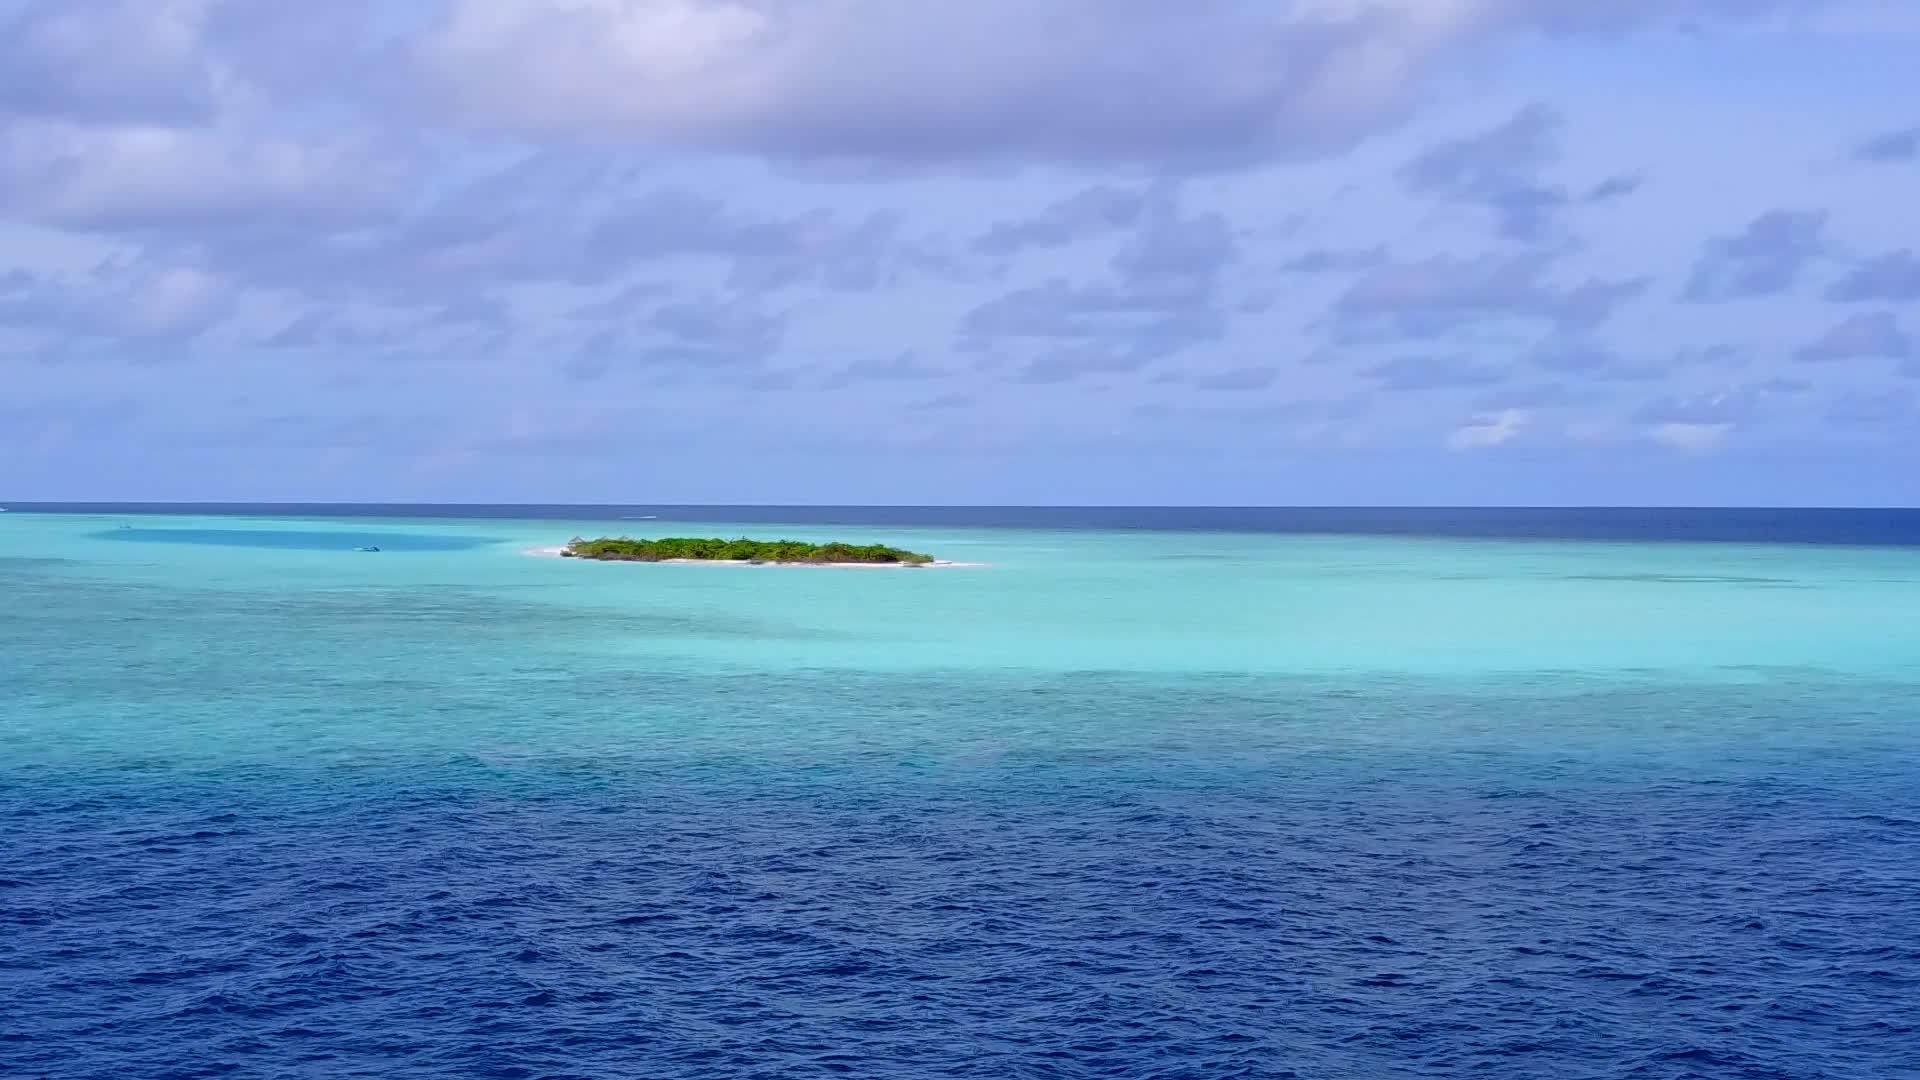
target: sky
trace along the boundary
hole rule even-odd
[[[1896,0],[335,0],[0,0],[0,500],[132,500],[971,504],[1920,505],[1920,5]]]

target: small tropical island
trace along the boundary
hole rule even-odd
[[[624,538],[574,539],[558,552],[562,557],[604,561],[633,562],[697,562],[792,565],[860,565],[918,567],[936,564],[932,556],[883,545],[856,545],[838,542],[817,544],[789,540],[767,541],[749,539],[689,538],[632,539]]]

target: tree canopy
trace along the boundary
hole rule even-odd
[[[789,540],[764,541],[745,538],[732,539],[675,537],[655,539],[623,538],[573,539],[561,553],[568,557],[608,561],[656,562],[675,560],[826,564],[840,563],[922,565],[933,562],[932,556],[883,545],[856,545],[838,542],[818,544]]]

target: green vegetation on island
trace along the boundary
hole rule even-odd
[[[575,538],[561,552],[566,557],[607,561],[656,562],[676,560],[792,564],[859,564],[921,566],[934,562],[931,556],[882,545],[816,544],[788,540],[762,541],[749,539],[689,538],[634,539],[628,538],[603,538],[591,540]]]

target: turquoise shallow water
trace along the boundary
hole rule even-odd
[[[1888,1076],[1913,1064],[1910,996],[1920,993],[1920,925],[1907,910],[1920,884],[1920,549],[960,527],[12,514],[0,515],[0,923],[0,994],[27,1007],[0,1023],[0,1072],[21,1075],[804,1075],[1242,1075]],[[608,531],[882,541],[984,566],[930,570],[592,565],[526,553]]]

